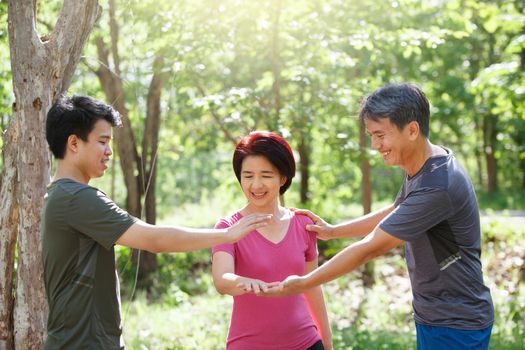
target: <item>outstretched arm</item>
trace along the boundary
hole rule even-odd
[[[241,219],[234,225],[230,227],[222,229],[198,229],[183,227],[150,225],[138,219],[117,241],[116,244],[138,249],[146,250],[152,252],[180,252],[204,249],[218,244],[227,243],[232,243],[240,239],[250,232],[261,227],[266,226],[272,215],[264,214],[252,214]]]
[[[213,253],[212,268],[212,275],[214,284],[217,291],[221,294],[226,294],[234,296],[251,292],[259,294],[262,291],[267,291],[269,287],[278,285],[278,282],[272,283],[266,283],[260,280],[245,277],[235,274],[235,264],[234,257],[228,253],[221,251]]]
[[[310,211],[302,209],[294,209],[295,212],[300,215],[305,215],[311,218],[315,224],[307,225],[306,229],[316,233],[319,239],[327,240],[335,238],[356,237],[363,237],[369,233],[378,225],[380,221],[394,210],[394,206],[393,204],[373,212],[366,215],[347,222],[335,225],[331,225],[315,214]]]
[[[337,278],[351,271],[372,259],[385,253],[404,242],[395,237],[376,227],[373,232],[360,241],[356,242],[343,250],[336,255],[326,263],[310,273],[304,276],[290,276],[276,288],[272,288],[263,295],[272,296],[284,296],[299,293]]]

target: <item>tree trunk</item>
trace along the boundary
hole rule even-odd
[[[363,216],[371,212],[372,199],[371,192],[371,169],[368,157],[367,148],[367,140],[366,129],[364,123],[360,122],[359,128],[360,154],[361,162],[360,166],[362,174],[361,184],[362,190],[362,198]],[[364,265],[363,276],[363,285],[368,288],[372,287],[375,282],[375,262],[372,260]]]
[[[479,113],[473,113],[474,129],[475,138],[474,149],[477,171],[477,181],[480,187],[483,187],[483,151],[482,153],[483,142],[479,140],[483,140],[483,131],[481,125],[481,118]],[[483,54],[483,48],[480,42],[476,40],[471,41],[472,49],[472,55],[470,61],[470,65],[468,70],[469,74],[469,80],[474,81],[479,73],[481,64],[480,60]]]
[[[96,72],[107,99],[122,116],[122,127],[114,129],[115,137],[115,142],[127,191],[126,209],[132,215],[141,219],[141,185],[140,174],[136,175],[136,170],[140,168],[140,163],[135,140],[124,99],[125,94],[121,77],[115,72],[110,71],[109,58],[109,51],[101,36],[95,39],[97,49],[98,57],[101,64],[97,72]],[[112,46],[117,44],[112,42]],[[114,63],[119,61],[114,59]]]
[[[360,123],[359,131],[360,137],[360,154],[361,162],[360,166],[362,174],[361,187],[362,185],[362,198],[363,216],[371,212],[372,199],[371,190],[371,168],[370,163],[368,158],[367,147],[367,140],[366,129],[363,123]]]
[[[43,282],[40,230],[40,217],[46,185],[49,181],[50,158],[45,137],[45,120],[47,112],[57,97],[67,89],[85,43],[97,17],[98,5],[97,0],[64,0],[55,29],[48,38],[41,40],[35,30],[36,14],[36,0],[8,0],[8,25],[14,93],[16,101],[13,106],[13,115],[5,137],[6,143],[3,152],[5,163],[1,175],[2,197],[0,217],[0,257],[2,264],[0,279],[0,349],[39,349],[43,347],[47,314],[47,305]],[[16,298],[13,304],[14,248],[18,233],[18,252]]]
[[[132,215],[139,218],[144,218],[149,224],[156,224],[156,200],[155,196],[156,180],[156,165],[159,133],[160,127],[160,101],[162,88],[166,73],[163,71],[164,63],[162,55],[157,55],[153,65],[154,72],[148,93],[147,110],[142,147],[142,156],[138,154],[137,145],[128,116],[128,110],[124,99],[125,93],[120,70],[120,59],[118,51],[119,27],[116,18],[116,6],[114,0],[109,0],[110,34],[111,42],[108,49],[101,36],[96,39],[96,43],[99,59],[102,64],[96,72],[107,98],[115,107],[123,117],[123,127],[114,133],[127,192],[127,211]],[[138,265],[137,284],[140,288],[149,286],[149,277],[158,267],[155,254],[145,251],[139,253],[133,250],[132,259]],[[109,70],[109,56],[110,50],[113,61],[114,72]],[[144,207],[141,202],[144,195]]]
[[[488,191],[489,195],[493,195],[497,191],[498,187],[497,176],[497,160],[495,156],[496,146],[497,138],[496,140],[497,132],[496,126],[497,124],[497,117],[493,115],[485,115],[483,118],[484,146],[484,150],[487,170],[488,187]]]
[[[300,164],[299,165],[301,177],[300,182],[300,203],[304,206],[309,200],[309,177],[310,151],[304,134],[301,134],[301,137],[298,149],[300,159],[299,160]]]
[[[17,193],[17,155],[16,150],[18,146],[19,134],[19,126],[18,119],[14,119],[10,124],[4,137],[4,148],[2,153],[5,157],[1,180],[1,190],[2,196],[0,204],[0,304],[0,350],[13,349],[13,315],[14,295],[13,290],[15,249],[19,218],[19,211],[16,193]]]
[[[520,57],[520,69],[522,74],[525,74],[525,48],[522,48],[522,49],[519,55]],[[520,161],[520,168],[522,172],[522,179],[521,188],[525,190],[525,160],[523,157]],[[521,6],[519,6],[516,2],[515,5],[519,13],[523,14],[525,7],[525,3]],[[524,144],[521,138],[519,142],[518,140],[518,145],[523,145]],[[522,35],[525,35],[525,25],[522,29]],[[520,135],[522,135],[525,133],[521,130]],[[525,272],[525,266],[521,271]],[[522,275],[525,276],[525,273]]]
[[[154,225],[156,222],[156,180],[157,158],[161,110],[160,102],[164,79],[166,74],[162,72],[164,61],[162,56],[157,56],[154,63],[154,72],[148,92],[146,117],[144,133],[142,145],[142,159],[145,176],[144,193],[145,218],[147,222]],[[158,266],[155,254],[148,252],[143,252],[140,263],[140,267],[138,276],[138,280],[149,284],[148,277],[159,268]]]
[[[520,55],[520,66],[522,74],[525,74],[525,48],[521,50]],[[521,184],[522,189],[525,189],[525,159],[522,158],[520,162],[521,166],[522,174],[522,186]],[[522,10],[523,13],[523,7],[521,10]]]
[[[273,117],[270,117],[268,127],[270,131],[278,131],[281,106],[280,86],[281,76],[281,66],[279,40],[280,23],[281,7],[281,0],[274,0],[272,3],[272,27],[271,50],[271,56],[272,72],[274,80],[272,86],[272,90],[274,113]]]

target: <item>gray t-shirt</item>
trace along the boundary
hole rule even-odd
[[[115,350],[124,348],[121,332],[119,286],[115,266],[114,243],[136,220],[110,200],[104,193],[93,187],[68,179],[61,179],[49,184],[42,214],[42,246],[44,269],[44,277],[49,311],[45,349],[96,349]]]
[[[396,199],[396,209],[380,223],[379,227],[386,232],[405,241],[406,260],[412,286],[415,321],[421,324],[471,330],[486,328],[494,322],[494,312],[490,291],[483,282],[482,269],[480,258],[480,221],[477,201],[473,187],[467,174],[457,161],[450,150],[446,150],[448,155],[429,158],[418,173],[412,177],[407,176]]]

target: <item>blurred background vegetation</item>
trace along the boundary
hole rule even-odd
[[[483,213],[483,265],[496,305],[497,316],[491,349],[524,349],[525,325],[525,218],[525,1],[417,0],[382,1],[188,0],[101,0],[103,12],[86,48],[69,93],[87,94],[114,104],[128,121],[130,146],[116,140],[113,165],[103,178],[92,182],[133,213],[150,222],[207,227],[245,203],[230,165],[234,142],[251,130],[264,129],[280,132],[295,149],[299,173],[284,199],[287,206],[310,208],[330,222],[339,222],[392,202],[403,178],[399,169],[385,167],[370,149],[356,118],[361,97],[386,83],[406,81],[420,85],[431,101],[431,141],[451,148],[470,173]],[[208,251],[183,254],[138,254],[118,246],[118,267],[121,280],[126,340],[130,349],[223,349],[231,310],[231,298],[217,295],[210,280],[210,255]],[[401,249],[325,287],[336,349],[415,349],[410,287]],[[0,133],[8,126],[13,101],[7,33],[6,4],[0,1]],[[38,3],[38,29],[43,35],[52,29],[62,1],[50,0]],[[350,242],[346,241],[320,242],[321,261],[328,258]]]

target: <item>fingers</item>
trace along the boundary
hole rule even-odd
[[[312,212],[308,210],[304,209],[294,209],[294,212],[299,215],[303,215],[307,216],[315,222],[316,224],[323,221],[321,218]]]
[[[273,216],[272,214],[252,214],[244,218],[248,226],[255,227],[255,228],[260,227],[266,226]]]
[[[282,285],[280,284],[279,284],[272,287],[268,287],[264,292],[264,290],[257,294],[256,293],[257,296],[266,297],[281,297],[286,295],[285,292],[286,291],[282,289]]]
[[[237,284],[237,287],[243,290],[244,292],[249,293],[251,292],[255,294],[261,294],[269,292],[275,288],[278,287],[280,282],[276,282],[266,283],[262,281],[258,280],[251,280],[249,281],[245,281]]]
[[[276,282],[266,283],[266,285],[268,288],[272,288],[280,286],[281,282],[277,281]]]
[[[252,283],[252,289],[255,294],[259,294],[261,291],[261,286],[260,284],[256,282],[257,283]]]
[[[261,222],[257,223],[250,225],[255,229],[262,227],[264,227],[268,225],[268,222]]]
[[[333,235],[333,228],[329,225],[325,223],[324,223],[320,225],[313,224],[309,224],[305,227],[307,231],[313,232],[317,234],[317,238],[323,240],[328,240],[334,238]]]
[[[289,209],[293,211],[297,214],[302,215],[308,215],[306,216],[314,215],[316,215],[312,213],[312,212],[306,209],[295,208],[291,208]]]
[[[323,227],[322,227],[318,225],[313,224],[309,224],[307,225],[306,226],[306,230],[309,231],[318,233],[319,232],[323,230]]]

